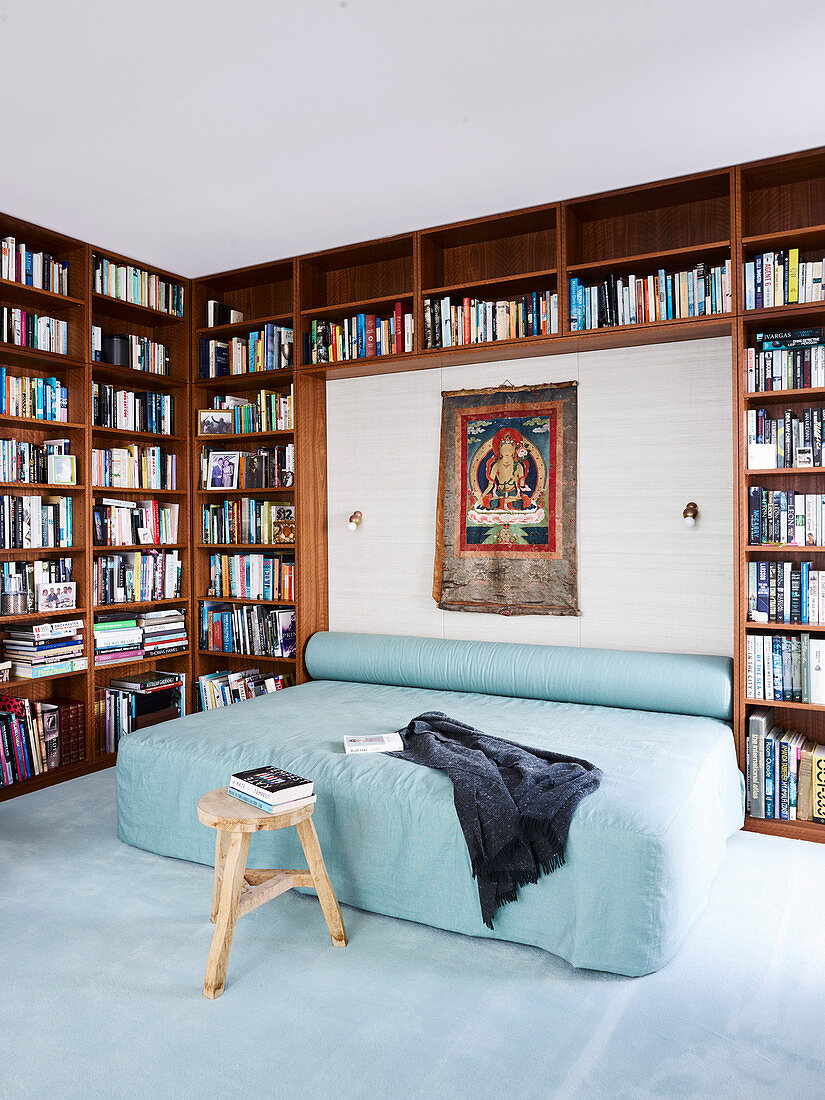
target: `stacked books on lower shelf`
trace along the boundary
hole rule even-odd
[[[0,695],[0,787],[5,787],[64,765],[80,762],[86,759],[85,736],[85,704],[81,701],[69,699],[57,699],[32,701],[27,698]]]
[[[209,651],[267,656],[275,658],[294,659],[296,655],[295,608],[271,608],[259,604],[242,606],[215,604],[204,601],[201,605],[199,628],[199,649]]]
[[[273,693],[289,686],[291,678],[286,676],[273,674],[263,675],[258,667],[234,672],[225,670],[203,675],[198,678],[198,701],[201,712],[227,706],[263,695]]]
[[[84,653],[83,635],[84,623],[82,617],[60,621],[30,624],[12,623],[3,633],[3,656],[11,662],[11,679],[38,679],[50,676],[70,674],[85,671],[88,663]]]
[[[99,747],[105,752],[115,752],[122,737],[141,729],[183,716],[186,712],[186,674],[148,672],[111,680],[107,688],[98,688],[95,693],[95,715]]]
[[[316,799],[313,788],[313,782],[291,773],[270,765],[256,769],[241,771],[232,775],[227,790],[228,794],[257,808],[271,813],[286,811],[314,803]]]
[[[757,708],[750,715],[748,725],[746,764],[747,770],[747,811],[751,817],[759,819],[813,821],[825,825],[825,746],[808,739],[801,733],[783,729],[775,724],[773,711],[769,708]]]
[[[165,609],[131,615],[127,613],[99,615],[94,625],[95,655],[95,666],[136,661],[146,658],[167,656],[184,652],[189,648],[185,622],[185,612],[181,609]]]
[[[807,631],[799,634],[747,634],[746,686],[748,699],[797,703],[825,706],[825,637],[812,637]]]

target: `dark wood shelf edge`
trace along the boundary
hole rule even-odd
[[[743,827],[744,831],[781,836],[795,840],[825,843],[825,825],[814,822],[796,820],[792,821],[784,821],[773,819],[761,819],[747,816]]]

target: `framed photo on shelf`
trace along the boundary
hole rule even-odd
[[[138,540],[140,545],[152,545],[154,542],[154,535],[152,530],[148,528],[138,528]]]
[[[50,483],[57,484],[72,485],[76,484],[76,456],[67,454],[53,454],[47,456],[47,475]]]
[[[234,427],[234,414],[232,409],[221,410],[207,409],[198,411],[198,417],[199,435],[211,435],[232,434]]]
[[[211,452],[209,459],[207,489],[234,489],[238,487],[239,452]]]
[[[265,464],[264,457],[258,454],[245,456],[244,469],[243,488],[265,488]]]
[[[76,608],[76,582],[55,583],[39,585],[37,595],[37,611],[60,611]]]

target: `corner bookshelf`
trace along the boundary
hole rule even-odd
[[[35,610],[1,616],[3,628],[24,628],[51,620],[83,620],[84,652],[88,659],[90,610],[88,566],[90,536],[87,521],[89,506],[89,484],[86,462],[91,439],[86,414],[87,342],[90,320],[89,246],[83,242],[0,213],[0,239],[12,238],[30,252],[47,254],[68,267],[65,293],[30,285],[11,278],[0,278],[0,305],[56,319],[66,324],[66,353],[6,342],[0,343],[0,367],[5,367],[7,378],[54,379],[67,391],[66,421],[41,419],[33,415],[0,414],[0,439],[41,447],[47,439],[68,439],[70,453],[75,457],[76,483],[70,485],[9,480],[0,482],[0,497],[70,498],[72,511],[72,541],[69,547],[0,548],[1,563],[51,561],[61,558],[70,560],[72,580],[76,585],[76,609],[45,612]],[[88,704],[89,669],[31,679],[13,677],[0,685],[0,695],[24,696],[33,701],[71,700]],[[0,801],[86,773],[98,766],[91,728],[87,725],[85,740],[77,759],[0,789]]]

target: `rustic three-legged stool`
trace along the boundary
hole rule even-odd
[[[274,813],[264,812],[229,795],[225,787],[206,793],[198,800],[198,817],[202,823],[217,830],[211,916],[215,928],[208,958],[204,986],[204,996],[215,999],[223,992],[234,930],[238,918],[293,887],[315,888],[334,946],[345,947],[347,940],[338,903],[326,869],[311,816],[314,808],[313,802]],[[309,869],[245,870],[251,834],[255,832],[281,829],[295,825]]]

